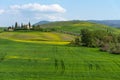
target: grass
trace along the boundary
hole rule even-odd
[[[111,32],[113,32],[117,34],[120,33],[120,30],[116,28],[113,28],[109,26],[101,24],[94,23],[85,21],[57,21],[59,22],[54,22],[46,24],[41,25],[40,27],[47,28],[53,28],[57,30],[58,31],[63,31],[76,33],[80,33],[81,28],[82,29],[86,29],[86,28],[90,30],[102,30],[107,31],[107,30]]]
[[[31,41],[21,40],[17,40],[11,39],[11,40],[19,42],[34,43],[43,44],[52,44],[57,45],[55,44],[62,45],[66,45],[70,43],[70,41]]]
[[[36,32],[32,31],[34,32],[4,32],[0,33],[0,37],[4,39],[18,40],[29,41],[56,41],[60,42],[63,41],[61,42],[65,41],[69,41],[74,40],[74,36],[67,34],[58,33],[54,32]]]
[[[67,44],[72,40],[74,39],[74,36],[67,34],[60,33],[54,32],[36,32],[32,31],[34,32],[1,32],[0,35],[0,79],[3,80],[89,80],[115,80],[119,80],[120,78],[120,56],[107,53],[108,52],[100,52],[98,48],[97,48],[75,47],[66,45]],[[78,25],[75,26],[78,27]]]
[[[0,79],[3,80],[89,80],[87,79],[92,80],[119,80],[120,78],[120,57],[119,55],[115,55],[104,52],[100,52],[99,49],[95,48],[75,47],[68,46],[62,45],[41,44],[35,43],[30,43],[13,41],[5,39],[0,39]]]

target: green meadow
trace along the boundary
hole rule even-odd
[[[50,29],[55,29],[56,31],[60,31],[74,33],[80,33],[80,30],[83,29],[88,29],[92,31],[97,30],[101,30],[106,31],[107,30],[111,32],[113,32],[117,34],[120,33],[120,30],[106,25],[96,23],[84,21],[59,21],[57,22],[53,22],[46,24],[40,25],[41,28]]]
[[[2,80],[108,80],[119,80],[120,78],[120,57],[119,55],[115,55],[105,52],[100,52],[98,48],[94,48],[78,47],[69,46],[68,43],[62,44],[57,44],[57,42],[55,41],[61,42],[66,41],[68,42],[73,38],[69,37],[64,37],[65,35],[70,36],[72,35],[58,33],[46,32],[21,32],[21,35],[20,32],[3,32],[1,33],[0,34],[0,78]],[[39,43],[40,40],[45,42],[46,41],[55,42],[56,44],[50,43],[52,44],[43,43]],[[47,34],[52,35],[52,38],[45,35]],[[33,41],[38,40],[35,42]],[[30,39],[35,39],[33,40]]]

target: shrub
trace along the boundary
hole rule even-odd
[[[81,42],[79,37],[76,37],[74,43],[75,45],[79,46]]]
[[[115,43],[117,44],[114,44],[110,50],[110,53],[115,54],[120,54],[120,44],[119,43]]]
[[[110,47],[110,46],[107,42],[105,45],[104,43],[100,49],[102,51],[109,51]]]
[[[81,45],[81,41],[79,37],[76,37],[75,40],[71,41],[70,45],[76,46],[80,46]]]

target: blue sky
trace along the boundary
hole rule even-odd
[[[28,23],[30,21],[32,24],[38,22],[42,20],[58,21],[65,20],[120,20],[120,0],[0,0],[0,26],[8,26],[13,24],[17,21],[19,23]]]

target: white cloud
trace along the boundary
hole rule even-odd
[[[59,13],[63,13],[67,11],[63,8],[63,7],[58,4],[44,5],[43,5],[36,3],[28,3],[30,4],[18,5],[14,5],[10,6],[11,9],[16,10],[27,10],[32,11],[45,12],[50,12]]]
[[[64,14],[66,11],[63,7],[58,4],[45,5],[36,3],[30,3],[28,4],[18,5],[14,5],[10,6],[8,12],[6,12],[14,17],[16,18],[14,19],[18,18],[19,20],[28,21],[26,20],[30,21],[34,20],[34,21],[38,20],[36,21],[41,20],[47,20],[54,21],[58,21],[67,20],[64,18]]]
[[[68,19],[64,18],[64,16],[59,14],[36,14],[34,18],[40,20],[44,20],[57,21],[64,21]]]
[[[49,19],[53,21],[61,21],[66,20],[66,19],[60,16],[49,15],[47,16],[48,18]]]
[[[3,14],[5,11],[6,10],[0,9],[0,14]]]

